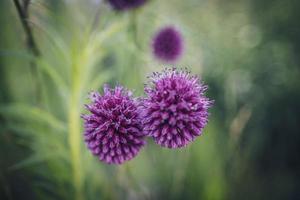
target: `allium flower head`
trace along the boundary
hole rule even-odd
[[[91,114],[83,115],[85,131],[84,136],[85,141],[90,151],[102,161],[109,164],[120,164],[131,159],[136,156],[145,143],[141,126],[140,113],[138,107],[138,103],[131,97],[131,93],[120,86],[115,87],[115,89],[111,89],[105,86],[103,95],[101,95],[97,92],[91,92],[90,99],[92,100],[91,104],[85,106],[90,113]]]
[[[114,9],[120,11],[132,9],[142,6],[147,0],[108,0],[111,5],[113,8]]]
[[[173,148],[179,148],[185,146],[194,140],[197,136],[201,135],[203,129],[208,121],[208,108],[212,106],[212,101],[203,95],[207,88],[208,87],[199,82],[199,78],[196,76],[191,76],[187,71],[179,71],[175,69],[168,69],[161,73],[154,73],[149,84],[146,85],[145,92],[147,96],[144,100],[143,119],[144,131],[146,135],[153,137],[156,143],[164,147]]]
[[[161,60],[168,62],[173,62],[177,60],[181,55],[183,51],[183,40],[181,35],[179,31],[177,31],[174,27],[170,26],[167,26],[158,31],[158,32],[154,37],[152,43],[153,52],[154,56]]]

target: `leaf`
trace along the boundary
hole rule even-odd
[[[27,59],[29,60],[34,59],[34,56],[31,54],[25,51],[19,50],[0,50],[0,56],[6,56],[17,57]]]
[[[125,28],[126,22],[125,20],[121,20],[119,21],[114,23],[102,31],[98,34],[96,33],[91,37],[89,42],[94,45],[90,45],[92,46],[95,45],[95,49],[97,49],[104,41],[108,41],[108,39],[114,35],[114,34],[119,32],[124,26]],[[99,45],[98,47],[96,46]]]
[[[46,156],[43,156],[38,154],[34,154],[28,157],[28,158],[23,160],[16,164],[11,167],[10,170],[17,170],[30,166],[43,162],[48,159]],[[53,154],[52,156],[54,156]]]
[[[67,62],[71,61],[70,55],[69,55],[68,51],[69,49],[67,44],[60,33],[58,32],[57,32],[56,28],[48,23],[46,25],[42,20],[38,22],[40,23],[34,22],[30,22],[36,27],[34,28],[38,28],[44,36],[46,36],[47,41],[50,42],[51,46],[55,49],[55,52],[63,57]],[[68,66],[67,64],[66,66]]]
[[[89,88],[86,89],[90,90],[96,90],[102,85],[110,79],[112,75],[112,72],[109,70],[105,70],[107,71],[104,71],[97,76],[97,77],[92,80],[90,85]]]
[[[50,113],[46,111],[39,108],[27,105],[21,104],[8,104],[10,105],[2,106],[0,108],[0,115],[1,113],[3,117],[8,117],[20,119],[33,121],[35,122],[39,122],[43,124],[46,124],[59,131],[63,132],[67,131],[65,123],[59,120],[54,116]]]
[[[57,73],[57,71],[46,62],[40,59],[39,58],[38,63],[39,67],[48,75],[57,86],[57,87],[61,92],[62,94],[67,95],[69,90],[68,91],[68,87],[66,83],[63,79],[61,75]]]
[[[37,152],[33,154],[27,158],[19,162],[11,167],[9,168],[12,170],[16,170],[27,167],[38,164],[43,162],[48,161],[52,159],[56,159],[60,156],[61,157],[57,152],[44,153],[36,151]]]

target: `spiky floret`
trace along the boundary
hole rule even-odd
[[[208,108],[212,106],[212,101],[205,97],[204,94],[207,88],[204,84],[200,82],[198,76],[191,76],[190,73],[184,70],[177,70],[174,68],[170,69],[166,69],[163,73],[154,73],[150,78],[150,83],[146,84],[145,89],[146,97],[143,101],[143,125],[145,134],[153,137],[156,143],[164,147],[173,148],[179,148],[185,146],[194,140],[197,136],[201,135],[203,129],[208,121]]]
[[[119,86],[115,87],[115,89],[111,89],[107,86],[104,86],[104,95],[100,95],[97,91],[90,94],[91,104],[85,106],[90,113],[91,114],[81,115],[84,120],[84,129],[85,127],[84,137],[86,144],[90,151],[102,161],[109,164],[120,164],[131,159],[136,156],[145,143],[141,125],[140,113],[137,101],[131,97],[132,93]]]
[[[147,0],[108,0],[108,1],[115,10],[120,11],[132,9],[137,8],[141,6],[145,3],[146,3]]]
[[[155,35],[152,42],[152,47],[154,56],[160,60],[167,62],[173,62],[177,60],[182,55],[183,49],[183,39],[181,34],[175,27],[171,26],[166,26],[159,30]]]

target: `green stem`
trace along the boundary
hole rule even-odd
[[[69,141],[71,157],[71,161],[73,177],[73,181],[75,192],[76,197],[75,199],[79,200],[83,199],[83,193],[82,189],[83,187],[81,161],[81,150],[80,123],[80,108],[79,104],[80,100],[80,81],[78,69],[76,66],[73,66],[72,79],[72,87],[70,101],[69,106],[69,133],[68,137]]]

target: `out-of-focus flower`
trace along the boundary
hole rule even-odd
[[[133,9],[137,8],[141,6],[145,3],[146,3],[147,0],[108,0],[109,4],[110,3],[113,8],[114,9],[120,11],[126,10]]]
[[[96,156],[102,161],[109,164],[120,164],[131,159],[136,156],[145,143],[141,125],[141,122],[138,102],[131,97],[131,93],[120,86],[115,87],[115,89],[111,89],[107,86],[104,86],[104,95],[101,95],[97,92],[91,92],[90,99],[92,100],[91,104],[85,106],[89,110],[91,114],[83,115],[85,131],[84,134],[84,138],[87,146],[95,156]]]
[[[168,62],[173,62],[177,60],[182,54],[183,50],[183,40],[182,36],[178,30],[171,26],[167,26],[158,31],[154,37],[152,43],[152,47],[154,56],[160,60],[162,60]]]
[[[174,69],[167,69],[162,73],[154,73],[151,77],[150,83],[145,86],[145,92],[147,96],[143,101],[143,122],[145,134],[153,137],[156,143],[164,147],[173,148],[178,148],[186,146],[188,144],[201,134],[203,129],[208,121],[208,108],[212,106],[212,101],[203,95],[208,87],[199,82],[199,78],[196,76],[192,76],[186,71]]]

